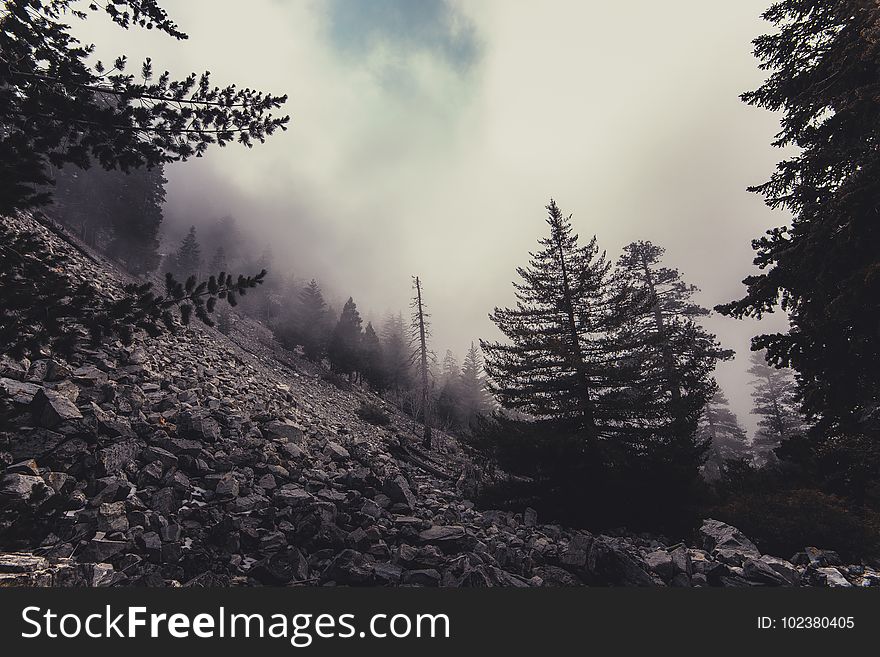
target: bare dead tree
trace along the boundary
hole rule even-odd
[[[430,335],[428,318],[430,314],[426,313],[422,298],[422,288],[419,276],[413,277],[415,293],[411,305],[413,311],[411,329],[414,346],[413,357],[419,376],[420,381],[424,431],[423,440],[423,446],[427,449],[432,449],[432,433],[431,400],[429,381],[430,374],[428,362],[430,356],[427,345],[427,340]]]

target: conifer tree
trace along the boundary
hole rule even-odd
[[[362,367],[362,319],[353,300],[350,296],[343,308],[342,312],[334,330],[328,348],[328,357],[334,371],[345,374],[351,379]]]
[[[515,308],[497,308],[489,317],[508,339],[509,343],[481,341],[492,391],[504,407],[541,418],[566,422],[581,431],[588,442],[596,441],[600,432],[607,433],[620,419],[620,401],[621,377],[630,375],[609,336],[617,321],[616,314],[621,305],[612,293],[611,266],[599,250],[594,236],[585,246],[580,244],[569,220],[552,200],[547,207],[549,236],[539,240],[542,249],[532,254],[528,267],[516,269],[522,281],[515,284],[517,303]]]
[[[462,421],[465,428],[469,427],[478,416],[486,414],[490,408],[490,402],[483,371],[482,359],[475,345],[472,341],[465,357],[461,371],[460,382],[461,409]]]
[[[405,324],[401,314],[393,315],[388,316],[382,327],[381,338],[386,373],[389,387],[398,397],[412,386],[411,365],[411,355],[407,340]]]
[[[296,321],[296,339],[303,347],[305,356],[311,360],[318,361],[322,358],[327,347],[329,329],[328,324],[328,313],[321,289],[316,280],[312,279],[300,292],[300,308],[299,316]]]
[[[222,245],[217,247],[213,255],[209,264],[209,270],[213,273],[215,272],[228,271],[229,266],[224,247]]]
[[[120,186],[117,205],[113,213],[111,221],[113,236],[107,248],[108,254],[124,263],[129,271],[136,274],[143,274],[153,271],[158,266],[160,258],[158,254],[160,225],[163,219],[163,205],[165,201],[165,187],[166,181],[162,164],[152,168],[138,169],[119,177]]]
[[[767,364],[764,352],[753,352],[750,357],[752,364],[748,371],[752,376],[753,414],[760,416],[752,447],[758,461],[769,462],[775,459],[773,450],[784,440],[800,434],[806,429],[806,424],[799,410],[799,405],[793,372],[785,368],[776,368]]]
[[[788,314],[791,328],[785,332],[756,336],[752,349],[766,349],[769,364],[794,368],[798,373],[804,412],[817,421],[813,435],[816,451],[838,448],[837,435],[868,433],[876,446],[879,436],[868,420],[880,397],[880,342],[877,331],[880,321],[880,225],[877,220],[880,151],[876,146],[880,113],[876,90],[880,81],[880,5],[860,0],[779,0],[762,15],[774,28],[774,32],[756,38],[754,51],[762,69],[771,72],[761,87],[742,96],[746,103],[782,113],[781,130],[772,144],[782,148],[792,147],[792,154],[778,165],[768,182],[750,189],[762,195],[769,206],[791,212],[792,225],[774,228],[753,242],[756,265],[763,271],[745,279],[746,296],[717,309],[734,317],[761,317],[779,307]]]
[[[463,420],[463,407],[461,370],[455,356],[451,350],[447,350],[441,365],[441,370],[439,378],[439,393],[436,403],[436,413],[438,426],[447,429],[457,429],[461,427]]]
[[[708,479],[716,479],[720,478],[726,461],[746,457],[749,452],[749,448],[745,431],[740,424],[737,417],[729,407],[729,401],[719,388],[705,407],[700,421],[699,436],[708,446],[708,457],[704,466],[704,473]]]
[[[175,273],[185,277],[194,276],[198,277],[202,266],[201,249],[196,236],[196,230],[195,226],[191,226],[187,235],[182,242],[175,255],[174,261]]]
[[[387,387],[387,376],[385,370],[385,361],[381,343],[370,321],[367,323],[362,340],[362,369],[364,378],[373,390],[380,393]]]
[[[649,242],[639,241],[627,245],[616,266],[620,280],[631,289],[638,292],[641,300],[625,320],[622,335],[629,349],[640,361],[638,384],[641,394],[640,402],[633,412],[642,419],[642,426],[649,427],[655,441],[677,443],[698,463],[700,450],[693,439],[702,410],[715,392],[716,385],[711,376],[718,360],[730,359],[734,352],[721,349],[715,336],[706,331],[696,320],[710,313],[692,299],[698,288],[683,281],[679,270],[661,265],[665,250]],[[686,456],[680,452],[675,457],[680,460]]]

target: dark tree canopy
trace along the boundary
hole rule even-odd
[[[880,67],[880,5],[860,0],[783,0],[772,5],[763,16],[776,30],[755,40],[755,54],[770,76],[760,88],[743,96],[744,102],[784,114],[774,146],[797,148],[797,153],[780,163],[769,181],[753,188],[772,207],[792,212],[792,226],[775,228],[753,243],[760,273],[746,278],[747,296],[718,309],[735,317],[759,317],[779,307],[790,315],[790,331],[755,337],[753,349],[767,349],[767,357],[773,365],[794,367],[799,374],[804,410],[818,421],[819,433],[862,431],[864,418],[877,406],[880,393],[880,303],[880,228],[875,211],[880,203],[880,150],[876,147],[880,133]]]
[[[748,371],[753,378],[752,384],[753,414],[759,416],[758,429],[753,442],[753,450],[760,461],[772,461],[774,457],[774,450],[785,440],[801,434],[806,428],[806,424],[800,412],[795,378],[791,370],[767,365],[764,352],[751,352],[751,366]]]
[[[342,312],[331,337],[327,352],[331,365],[335,371],[351,376],[361,370],[362,319],[353,300],[350,296],[343,308]]]
[[[287,100],[247,88],[213,86],[208,72],[173,81],[167,71],[155,77],[150,59],[143,62],[138,75],[128,73],[126,56],[118,56],[111,66],[87,61],[95,47],[77,42],[65,20],[81,20],[102,9],[119,27],[156,29],[177,40],[187,38],[155,0],[117,0],[101,5],[73,0],[8,0],[0,11],[0,215],[48,201],[50,194],[44,186],[52,181],[48,166],[60,167],[69,162],[84,168],[95,162],[107,169],[149,167],[202,155],[210,144],[222,146],[233,141],[249,146],[284,127],[290,118],[271,115]]]

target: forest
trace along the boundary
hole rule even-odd
[[[764,13],[769,32],[754,41],[754,54],[766,80],[759,88],[743,93],[742,102],[780,115],[780,127],[773,143],[787,154],[764,182],[749,189],[791,219],[753,239],[754,267],[739,299],[719,299],[712,309],[697,302],[700,285],[667,256],[667,245],[636,239],[616,252],[605,251],[602,234],[578,234],[578,218],[590,208],[569,207],[563,198],[548,198],[546,207],[521,208],[535,241],[531,251],[516,254],[520,265],[510,273],[515,303],[485,310],[501,338],[476,335],[455,350],[434,351],[432,298],[445,282],[413,272],[411,299],[395,299],[396,313],[362,306],[347,290],[322,285],[322,272],[291,271],[281,254],[241,216],[194,215],[184,235],[165,226],[167,178],[184,161],[225,146],[259,147],[286,131],[311,129],[282,115],[294,101],[247,87],[216,87],[208,73],[176,80],[154,72],[149,59],[134,73],[123,56],[111,65],[91,62],[90,49],[74,39],[68,23],[106,16],[124,30],[152,29],[176,41],[186,37],[156,0],[119,0],[102,5],[64,0],[9,0],[0,13],[0,281],[0,350],[5,363],[70,356],[77,349],[182,331],[195,320],[229,335],[244,317],[268,327],[277,343],[311,363],[325,380],[343,391],[370,391],[384,404],[363,404],[360,417],[377,427],[388,423],[387,405],[406,415],[424,451],[447,451],[446,435],[455,436],[483,475],[477,506],[506,509],[530,507],[552,522],[594,530],[621,528],[686,538],[706,516],[730,523],[772,550],[785,554],[818,544],[854,559],[880,556],[880,237],[877,223],[880,111],[880,7],[857,0],[779,0]],[[58,226],[128,271],[133,281],[105,297],[66,274],[64,256],[49,251],[34,235],[14,229],[10,218],[27,215]],[[716,366],[735,356],[704,324],[712,312],[733,322],[778,312],[788,317],[788,330],[756,335],[750,344],[748,390],[722,390],[715,378]],[[749,432],[728,401],[731,395],[748,396],[758,429]]]

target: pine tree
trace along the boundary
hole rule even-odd
[[[451,350],[447,350],[442,363],[439,378],[439,393],[436,403],[436,418],[440,427],[448,430],[460,428],[463,423],[462,390],[461,370],[455,356]]]
[[[729,409],[729,401],[719,388],[705,407],[700,421],[699,432],[700,438],[708,444],[708,458],[704,466],[704,473],[708,479],[720,479],[726,461],[744,458],[749,454],[749,448],[745,431],[740,424],[735,414]]]
[[[196,230],[195,226],[191,226],[187,235],[182,242],[175,255],[174,262],[174,272],[182,277],[194,276],[198,277],[202,265],[201,254],[201,249],[196,236]]]
[[[461,399],[461,412],[463,427],[469,428],[478,416],[486,414],[490,408],[490,401],[483,372],[482,359],[475,345],[472,341],[464,359],[460,377]]]
[[[775,228],[753,243],[756,264],[763,272],[746,278],[747,293],[744,299],[718,307],[721,312],[737,317],[760,317],[779,307],[789,315],[790,331],[754,337],[753,350],[766,349],[769,364],[794,368],[798,373],[804,411],[817,422],[813,436],[817,451],[835,448],[837,436],[871,431],[865,421],[880,400],[880,341],[876,330],[880,321],[880,224],[877,220],[880,151],[876,146],[880,114],[877,91],[880,80],[880,5],[860,0],[782,0],[773,4],[763,15],[777,30],[754,41],[761,68],[772,72],[760,88],[742,96],[746,103],[782,113],[781,130],[773,144],[783,148],[794,147],[792,156],[780,163],[769,181],[753,188],[769,206],[791,212],[792,225]],[[870,441],[878,442],[874,429]]]
[[[353,300],[350,296],[343,308],[342,312],[334,330],[328,348],[328,357],[334,371],[348,375],[349,379],[362,369],[362,350],[361,346],[362,334],[362,319]]]
[[[321,289],[316,280],[312,279],[300,292],[299,298],[300,302],[299,315],[295,322],[295,340],[303,346],[305,356],[311,360],[318,361],[323,357],[327,347],[329,330],[328,321],[328,313]]]
[[[795,380],[791,370],[783,368],[776,368],[767,364],[764,352],[753,352],[750,357],[752,364],[748,371],[752,376],[752,396],[754,401],[753,414],[759,415],[758,430],[753,441],[753,450],[758,461],[768,462],[774,460],[774,450],[784,440],[800,434],[805,430],[806,424],[800,412]]]
[[[411,328],[413,341],[415,345],[414,356],[420,392],[422,419],[424,429],[423,438],[423,446],[427,449],[432,449],[432,388],[430,384],[432,379],[429,367],[432,359],[427,342],[430,336],[429,318],[422,296],[422,288],[420,279],[416,276],[412,278],[415,294],[412,301],[413,310]]]
[[[620,375],[627,373],[607,336],[613,327],[616,301],[611,294],[611,266],[599,250],[595,237],[581,246],[569,220],[552,200],[547,207],[550,235],[538,241],[543,249],[532,254],[529,266],[516,270],[523,282],[515,283],[517,302],[516,308],[497,309],[489,316],[511,343],[481,342],[492,391],[505,408],[546,419],[566,422],[581,430],[587,442],[595,442],[600,432],[607,433],[620,418],[618,400],[614,395],[620,391]]]
[[[718,360],[730,359],[734,352],[721,349],[715,337],[699,325],[697,320],[709,314],[708,310],[693,301],[693,296],[699,289],[683,281],[679,271],[660,264],[665,250],[649,242],[639,241],[627,245],[618,261],[617,270],[621,281],[632,290],[637,291],[641,300],[626,319],[622,333],[627,344],[639,360],[639,388],[642,395],[639,407],[633,409],[635,415],[640,416],[643,427],[649,427],[654,442],[675,444],[686,451],[675,454],[676,459],[690,458],[699,464],[702,450],[694,439],[702,409],[715,393],[716,385],[711,375]]]
[[[370,321],[367,323],[362,340],[362,370],[364,378],[373,390],[380,393],[387,387],[387,376],[385,370],[385,362],[381,343]]]
[[[384,368],[387,374],[389,387],[398,396],[412,386],[411,355],[407,340],[405,324],[401,314],[395,315],[391,314],[384,322],[381,333],[381,339],[385,364]]]
[[[95,46],[83,45],[72,36],[68,19],[84,19],[101,8],[121,28],[152,28],[178,40],[186,38],[155,0],[128,0],[80,5],[72,0],[7,0],[0,15],[0,163],[0,216],[48,201],[51,195],[44,186],[51,182],[50,165],[60,169],[66,162],[87,168],[93,159],[106,169],[118,168],[124,171],[142,166],[154,166],[203,154],[211,143],[223,146],[234,140],[248,146],[285,127],[290,117],[273,117],[271,112],[287,100],[249,89],[212,87],[209,73],[173,81],[167,72],[154,80],[151,59],[144,61],[138,78],[126,72],[127,58],[119,56],[109,70],[100,62],[89,61]]]
[[[153,271],[158,266],[160,258],[158,254],[160,225],[163,219],[163,205],[165,201],[165,187],[166,181],[162,164],[152,168],[138,169],[120,176],[120,187],[117,202],[111,221],[113,236],[107,248],[108,254],[124,263],[129,271],[136,274],[143,274]]]

